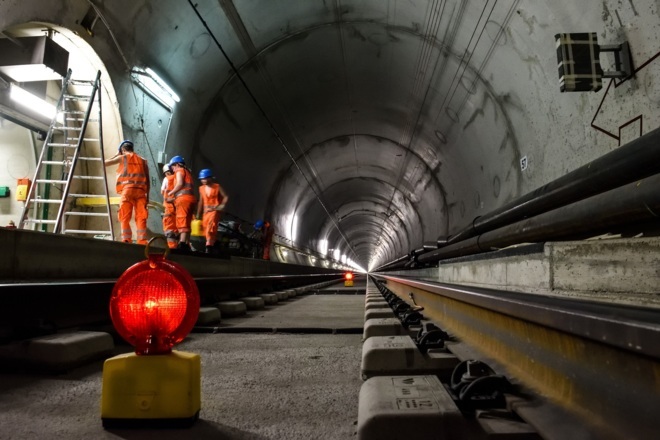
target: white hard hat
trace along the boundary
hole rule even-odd
[[[163,164],[162,172],[164,173],[171,172],[171,168],[170,168],[169,164],[165,164],[164,166]]]

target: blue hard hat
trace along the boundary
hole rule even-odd
[[[264,226],[264,222],[262,220],[258,220],[254,225],[254,229],[259,229],[263,227]]]
[[[170,167],[171,166],[175,164],[181,164],[185,165],[185,161],[183,157],[178,155],[173,157],[172,157],[169,163]]]
[[[132,141],[130,140],[124,140],[119,144],[118,149],[118,153],[121,153],[121,149],[124,145],[128,144],[132,147],[134,147],[134,145]]]
[[[206,179],[210,177],[213,177],[213,172],[209,169],[202,169],[199,173],[198,179]]]

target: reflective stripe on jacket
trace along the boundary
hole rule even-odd
[[[181,172],[184,173],[183,180],[183,184],[182,188],[175,193],[175,198],[186,195],[194,195],[193,180],[190,171],[184,168],[181,168],[176,171],[177,174]]]
[[[125,187],[136,188],[147,190],[147,164],[145,159],[134,153],[127,152],[123,155],[122,159],[119,163],[117,171],[116,190],[119,194]]]
[[[219,198],[221,197],[219,191],[220,185],[217,183],[213,183],[208,185],[203,185],[199,187],[199,191],[203,206],[205,212],[215,211],[221,202]]]

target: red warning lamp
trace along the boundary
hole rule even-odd
[[[139,262],[125,271],[114,287],[110,301],[110,313],[113,324],[120,335],[128,342],[134,345],[137,355],[153,355],[170,353],[174,345],[182,341],[192,329],[198,317],[200,302],[198,290],[193,278],[180,264],[165,260],[165,255],[150,254],[145,261]]]
[[[200,302],[199,293],[194,280],[183,266],[165,259],[170,249],[163,255],[149,255],[149,247],[155,239],[160,238],[166,243],[165,237],[156,237],[151,239],[145,250],[147,259],[128,268],[117,281],[110,298],[110,313],[112,321],[119,334],[135,347],[135,353],[122,354],[106,360],[103,369],[101,405],[101,417],[104,428],[145,427],[189,427],[198,419],[201,406],[201,360],[198,354],[172,350],[173,346],[182,341],[192,329],[198,317]]]

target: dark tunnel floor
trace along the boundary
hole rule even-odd
[[[96,362],[61,375],[0,373],[0,439],[148,439],[157,435],[162,439],[332,439],[353,438],[356,431],[362,343],[361,334],[213,334],[193,333],[176,349],[200,354],[202,364],[202,407],[199,420],[189,429],[161,430],[104,430],[101,425],[100,410],[102,375],[102,362]],[[307,308],[306,303],[321,301],[327,308],[327,316],[335,316],[334,328],[358,324],[356,317],[364,312],[364,295],[300,297],[258,314],[266,317],[273,312],[275,320],[293,320]],[[122,345],[116,351],[129,351],[130,347]],[[257,318],[240,318],[246,323]],[[346,299],[356,299],[346,305]]]

